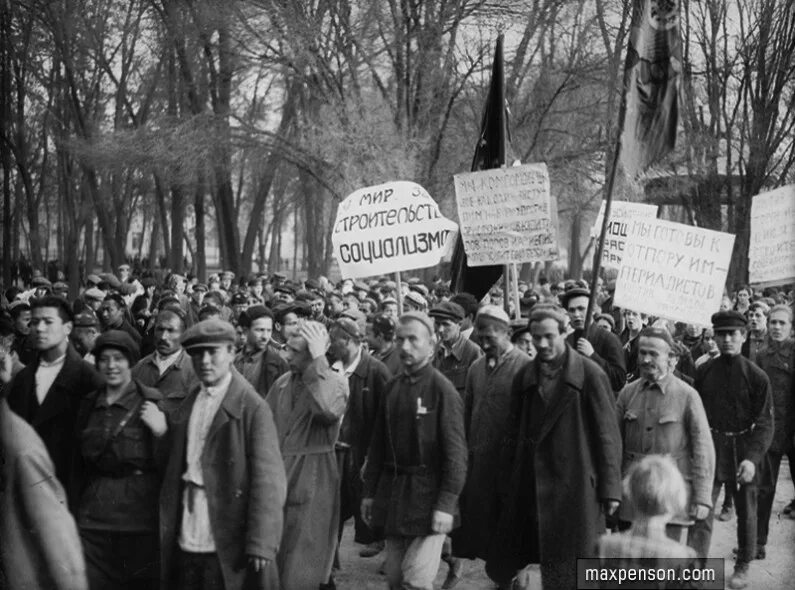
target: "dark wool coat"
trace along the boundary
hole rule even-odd
[[[455,526],[459,521],[458,498],[465,484],[467,455],[463,415],[463,400],[449,380],[429,364],[413,375],[403,373],[389,381],[386,395],[379,409],[364,471],[363,498],[374,498],[372,514],[374,527],[384,526],[386,536],[425,536],[431,534],[432,512],[439,511],[453,515]]]
[[[201,460],[211,526],[226,590],[244,589],[248,571],[247,556],[258,556],[271,560],[271,567],[275,567],[276,555],[281,539],[286,491],[286,478],[276,430],[270,408],[241,375],[233,371],[232,380],[210,427]],[[187,435],[189,418],[200,389],[195,386],[177,413],[171,416],[169,436],[171,447],[160,495],[160,523],[162,588],[176,588],[177,541],[181,524],[183,488],[182,476],[186,468]]]
[[[606,373],[613,391],[617,394],[625,385],[627,378],[627,372],[625,354],[620,339],[614,334],[591,323],[588,329],[586,338],[594,348],[594,353],[589,360],[593,361]],[[567,343],[576,350],[575,332],[567,336]]]
[[[35,377],[38,364],[38,360],[21,370],[8,386],[6,395],[10,409],[31,424],[44,443],[54,465],[56,477],[65,485],[70,481],[71,464],[78,441],[76,435],[76,421],[82,399],[89,393],[98,389],[103,383],[101,376],[90,364],[83,360],[70,343],[67,349],[65,361],[42,404],[38,403],[35,387]],[[77,500],[67,490],[71,505]]]
[[[509,578],[519,569],[530,563],[541,563],[543,585],[554,589],[576,587],[576,558],[592,556],[598,538],[605,530],[605,519],[600,502],[621,499],[621,468],[622,448],[614,398],[607,375],[594,363],[567,346],[567,353],[560,384],[546,408],[539,392],[537,360],[526,366],[517,374],[512,387],[510,416],[514,419],[509,423],[501,465],[502,504],[499,522],[487,562],[487,570],[496,579]]]

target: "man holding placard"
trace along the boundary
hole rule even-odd
[[[591,323],[585,331],[586,315],[590,294],[588,289],[576,287],[568,290],[560,297],[562,305],[568,313],[571,326],[574,330],[565,338],[569,345],[581,354],[595,362],[607,375],[614,393],[620,391],[626,381],[626,367],[623,348],[617,336]]]

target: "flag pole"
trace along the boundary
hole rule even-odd
[[[609,223],[616,174],[622,151],[622,138],[625,124],[626,112],[626,84],[623,84],[623,89],[619,112],[619,125],[617,131],[617,139],[606,187],[604,215],[599,237],[594,255],[590,285],[590,292],[584,328],[585,334],[590,326],[596,301],[596,288],[599,274],[601,267],[604,248],[604,244]]]
[[[398,307],[398,316],[403,316],[403,306],[402,283],[400,270],[395,273],[396,292]]]

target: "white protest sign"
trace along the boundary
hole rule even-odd
[[[457,232],[457,224],[442,216],[437,205],[424,188],[414,182],[396,181],[357,190],[340,203],[332,235],[332,242],[343,278],[357,278],[427,267],[436,265],[453,245]]]
[[[611,211],[604,243],[602,262],[602,268],[619,268],[627,237],[627,227],[629,222],[635,219],[654,219],[657,215],[658,206],[652,204],[621,201],[614,201],[611,205]],[[605,208],[605,201],[603,200],[595,223],[591,231],[591,237],[598,238],[601,232]]]
[[[749,249],[749,278],[751,283],[780,284],[795,280],[795,185],[789,185],[775,190],[757,195],[753,197],[751,211],[751,229]]]
[[[709,326],[711,315],[719,309],[734,244],[734,235],[658,219],[650,220],[634,220],[628,224],[628,235],[618,276],[615,295],[615,305],[667,319]]]
[[[553,260],[558,258],[556,229],[551,220],[549,175],[545,163],[509,167],[454,175],[455,190],[462,235],[468,267]]]

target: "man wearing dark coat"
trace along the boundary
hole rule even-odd
[[[728,494],[733,493],[737,514],[737,531],[738,551],[734,571],[727,586],[737,589],[746,587],[749,564],[756,556],[757,528],[757,496],[762,462],[771,444],[774,430],[771,383],[765,372],[741,354],[742,346],[747,336],[747,319],[739,312],[731,310],[715,313],[711,318],[720,355],[700,366],[696,375],[695,388],[701,395],[713,438],[716,456],[715,482],[713,488],[713,506],[724,483]],[[705,520],[697,521],[691,534],[701,546],[691,542],[701,556],[707,554],[711,537],[713,516],[711,512]]]
[[[585,331],[586,315],[590,293],[587,289],[576,287],[568,290],[560,297],[563,306],[568,313],[573,331],[566,339],[568,344],[575,350],[598,365],[606,374],[610,382],[613,392],[617,394],[622,388],[626,382],[627,374],[625,356],[621,342],[616,335],[591,323]]]
[[[446,537],[458,523],[458,498],[464,486],[466,474],[466,447],[463,419],[463,400],[454,387],[431,363],[435,343],[433,321],[423,312],[407,312],[400,318],[397,340],[405,370],[390,381],[376,420],[363,476],[364,480],[362,507],[362,519],[371,526],[384,528],[386,539],[386,559],[384,567],[390,590],[409,588],[420,590],[431,590],[440,564],[442,548]]]
[[[465,395],[465,424],[469,454],[467,482],[461,500],[462,526],[452,534],[454,554],[461,557],[486,559],[491,537],[497,524],[499,462],[504,433],[510,418],[509,414],[512,384],[515,377],[531,361],[530,357],[511,342],[511,320],[502,308],[494,305],[486,305],[479,310],[475,323],[475,329],[485,355],[474,362],[468,373]]]
[[[605,516],[615,512],[621,497],[621,438],[617,421],[615,400],[607,376],[596,364],[567,345],[565,337],[566,319],[563,310],[553,305],[544,304],[535,306],[528,322],[537,352],[537,358],[517,374],[512,386],[510,416],[500,472],[502,502],[498,526],[492,541],[487,562],[487,574],[501,584],[507,584],[518,570],[531,563],[540,563],[544,588],[564,589],[576,587],[577,558],[594,556],[597,539],[605,530]]]
[[[288,364],[270,345],[274,324],[274,318],[271,310],[263,305],[253,305],[242,313],[239,320],[239,325],[245,330],[246,342],[242,351],[238,353],[235,359],[235,367],[252,385],[259,394],[264,398],[278,378],[289,370]]]
[[[355,521],[355,542],[366,545],[359,554],[363,557],[372,557],[383,549],[383,540],[361,520],[361,470],[367,455],[378,408],[385,393],[387,383],[391,378],[391,374],[384,364],[370,355],[361,345],[365,336],[356,322],[346,317],[340,317],[330,325],[330,351],[336,360],[331,369],[347,378],[349,389],[348,403],[340,429],[339,442],[346,447],[345,458],[341,475],[341,498],[340,537],[346,520],[353,516]]]
[[[66,486],[70,480],[71,460],[78,440],[75,431],[78,411],[83,397],[99,388],[103,381],[95,369],[81,358],[69,341],[74,319],[71,308],[65,300],[56,296],[46,296],[33,301],[32,310],[31,329],[38,355],[33,363],[21,370],[7,387],[7,400],[12,411],[31,424],[41,438],[54,464],[56,477]],[[69,497],[71,504],[77,499]]]
[[[184,333],[182,342],[191,359],[200,384],[193,389],[178,410],[170,416],[169,435],[170,450],[160,495],[161,587],[179,590],[215,588],[228,590],[280,588],[276,559],[281,537],[286,493],[286,479],[275,426],[270,408],[247,381],[233,369],[235,331],[232,325],[220,319],[208,319],[194,325]]]

